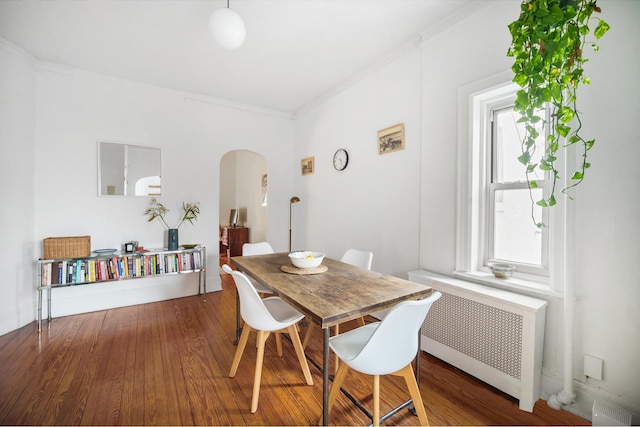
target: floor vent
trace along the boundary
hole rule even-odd
[[[444,294],[432,307],[422,327],[422,349],[518,399],[520,409],[532,412],[534,404],[539,398],[541,375],[546,301],[424,271],[409,272],[409,279],[432,287]]]
[[[630,426],[632,421],[632,414],[622,409],[607,403],[602,402],[595,400],[592,409],[592,426]]]

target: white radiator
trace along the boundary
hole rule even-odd
[[[447,362],[518,399],[520,409],[531,412],[535,403],[539,398],[541,377],[546,301],[425,271],[421,270],[409,272],[409,280],[430,286],[444,295],[433,305],[421,329],[422,338],[421,349],[436,357]]]

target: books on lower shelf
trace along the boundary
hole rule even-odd
[[[164,274],[194,272],[203,269],[203,263],[202,248],[178,252],[135,253],[131,254],[111,254],[107,256],[99,256],[88,258],[82,258],[55,260],[40,260],[40,286],[64,286],[134,278]]]

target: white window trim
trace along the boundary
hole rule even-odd
[[[512,72],[508,70],[492,76],[460,87],[458,91],[458,137],[456,215],[456,260],[453,275],[491,286],[512,290],[517,289],[536,294],[553,295],[562,295],[565,283],[572,279],[570,269],[565,268],[573,252],[573,208],[572,203],[563,197],[559,199],[557,205],[548,210],[548,218],[551,231],[549,238],[549,277],[545,278],[516,272],[509,279],[496,279],[482,263],[478,248],[482,229],[486,224],[486,206],[480,206],[482,188],[486,187],[486,171],[482,169],[485,163],[479,160],[486,157],[485,147],[470,142],[479,140],[485,122],[479,118],[482,107],[479,95],[493,90],[497,94],[513,91]],[[574,157],[570,155],[565,158],[559,156],[557,164],[561,167],[560,176],[565,177],[564,170],[569,170]],[[564,181],[561,180],[556,188],[563,188]]]

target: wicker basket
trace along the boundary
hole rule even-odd
[[[73,258],[90,256],[91,250],[90,236],[74,236],[70,237],[55,237],[45,238],[43,241],[43,247],[44,259]]]

